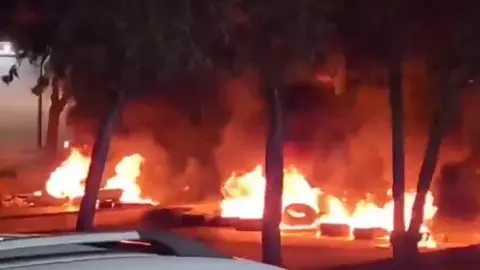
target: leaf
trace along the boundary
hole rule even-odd
[[[31,90],[34,95],[39,96],[44,93],[45,88],[38,85],[35,85]]]
[[[38,96],[44,93],[46,88],[49,86],[49,79],[43,76],[40,76],[37,81],[37,83],[31,90],[33,94]]]
[[[10,75],[6,75],[2,76],[2,81],[7,85],[8,85],[13,81],[13,77],[9,74]]]
[[[10,68],[9,72],[9,76],[13,77],[12,78],[14,77],[19,78],[17,66],[15,65],[14,65]]]

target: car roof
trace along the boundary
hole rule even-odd
[[[9,240],[17,239],[21,238],[32,237],[41,236],[37,234],[0,234],[0,241]]]
[[[130,269],[140,270],[177,269],[226,269],[233,270],[237,269],[248,270],[275,270],[280,268],[244,260],[210,258],[188,257],[161,256],[149,254],[123,253],[125,254],[103,254],[85,255],[69,256],[53,258],[45,258],[37,260],[17,261],[8,263],[0,264],[0,269],[42,270],[63,270],[67,269],[72,270],[94,269],[109,270],[132,270]]]
[[[0,244],[0,269],[33,269],[37,270],[61,268],[78,269],[90,268],[124,270],[136,268],[136,270],[157,268],[161,265],[173,269],[204,268],[209,269],[218,269],[226,267],[237,269],[281,269],[245,260],[235,260],[218,252],[199,242],[184,238],[169,232],[149,232],[128,231],[124,232],[77,233],[54,235],[5,235]]]
[[[163,247],[163,251],[177,256],[188,257],[203,257],[226,258],[226,256],[214,250],[200,242],[179,236],[173,233],[163,231],[155,232],[123,231],[113,231],[111,232],[98,232],[84,233],[80,232],[63,234],[47,235],[31,235],[24,237],[16,237],[4,238],[0,243],[0,261],[12,258],[40,256],[53,256],[71,253],[75,253],[91,251],[111,250],[113,245],[120,243],[125,243],[131,241],[153,244],[157,247]]]

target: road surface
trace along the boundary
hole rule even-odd
[[[302,233],[285,233],[282,239],[283,243],[283,255],[287,269],[308,269],[346,264],[351,264],[380,259],[389,257],[391,252],[389,248],[379,247],[380,242],[364,241],[354,241],[338,238],[317,238],[313,232],[306,232]],[[193,227],[172,229],[182,235],[200,240],[229,255],[256,260],[261,260],[260,232],[240,232],[232,228]],[[73,230],[76,222],[76,214],[75,209],[71,209],[70,213],[61,213],[60,208],[51,208],[25,210],[20,214],[3,212],[3,217],[0,223],[0,233],[45,233],[55,231],[66,231]],[[151,213],[152,206],[132,206],[121,209],[108,209],[99,211],[96,216],[96,224],[99,229],[131,229],[135,228],[158,229],[163,229],[163,226],[157,226],[153,223],[145,222],[145,213]],[[39,215],[38,211],[42,211],[46,214]],[[157,217],[157,221],[163,219]]]
[[[389,249],[381,248],[375,248],[372,243],[364,242],[355,242],[342,239],[316,239],[313,234],[283,236],[283,251],[285,262],[289,269],[311,268],[319,266],[332,266],[347,263],[356,263],[388,257],[390,253]],[[226,254],[256,260],[261,260],[260,234],[256,232],[240,232],[233,229],[223,228],[191,227],[187,228],[177,229],[172,230],[184,236],[199,240],[221,251]],[[0,233],[47,233],[53,231],[69,231],[74,229],[76,218],[75,212],[68,214],[52,214],[41,217],[37,216],[32,216],[24,218],[17,216],[2,219],[0,223]],[[130,229],[144,226],[137,221],[143,211],[137,208],[118,211],[111,211],[99,212],[96,219],[97,227],[101,229]]]
[[[288,269],[311,269],[319,267],[326,267],[337,266],[343,264],[352,264],[386,258],[390,258],[391,250],[388,248],[383,248],[375,247],[375,243],[364,241],[352,241],[347,239],[335,238],[317,238],[312,234],[288,234],[283,236],[282,241],[282,249],[284,262]],[[200,240],[229,255],[242,257],[254,260],[261,260],[260,232],[241,232],[226,228],[197,228],[195,229],[184,229],[176,230],[180,233]]]

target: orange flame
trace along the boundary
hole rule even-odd
[[[45,187],[46,192],[52,197],[61,199],[65,198],[71,200],[84,196],[84,181],[87,176],[91,160],[88,156],[82,153],[79,149],[73,148],[65,161],[51,173],[50,177],[47,181]],[[117,164],[115,170],[116,174],[112,177],[106,180],[103,190],[117,189],[123,191],[119,201],[130,203],[154,203],[152,200],[141,197],[141,190],[137,182],[139,176],[141,171],[141,166],[144,160],[142,156],[138,154],[134,154],[125,157]]]
[[[222,192],[225,198],[221,203],[222,217],[238,217],[248,219],[259,219],[263,217],[265,185],[265,179],[263,176],[263,167],[257,166],[254,170],[239,177],[234,173],[226,182],[223,187]],[[302,175],[294,168],[285,169],[284,184],[284,191],[282,201],[282,207],[284,211],[287,206],[296,203],[301,203],[309,206],[317,212],[319,211],[318,207],[320,190],[311,187]]]
[[[393,231],[393,200],[391,199],[383,206],[378,205],[368,198],[357,203],[353,212],[349,212],[341,199],[332,195],[326,194],[319,189],[311,186],[303,175],[294,168],[290,168],[284,171],[284,188],[282,200],[283,211],[291,204],[301,204],[309,206],[318,214],[318,219],[309,227],[316,227],[320,223],[343,224],[348,225],[352,231],[356,228],[380,228],[390,232]],[[221,203],[221,215],[225,217],[245,219],[262,219],[264,204],[264,197],[266,180],[261,166],[257,166],[253,171],[239,176],[235,173],[227,180],[222,189],[224,199]],[[433,195],[428,192],[424,208],[425,212],[424,222],[421,228],[421,233],[429,233],[428,223],[434,216],[437,209],[433,204]],[[405,193],[405,223],[407,224],[411,217],[415,193]],[[419,245],[426,247],[435,247],[436,243],[431,238],[423,241]],[[280,228],[287,229],[303,228],[306,226],[288,226],[282,223]],[[325,209],[319,209],[321,196],[325,199]],[[322,210],[325,214],[319,215]]]

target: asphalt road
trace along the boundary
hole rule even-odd
[[[388,248],[383,248],[375,247],[375,243],[366,241],[354,241],[338,238],[317,238],[312,234],[298,234],[284,235],[282,239],[282,247],[284,264],[289,269],[312,269],[336,266],[346,264],[353,264],[381,259],[390,257],[392,251]],[[229,255],[260,261],[261,257],[260,233],[256,232],[241,232],[226,228],[198,228],[194,229],[186,229],[178,230],[180,234],[196,238]]]
[[[282,239],[284,262],[288,269],[315,269],[346,264],[354,264],[389,257],[391,253],[390,249],[377,247],[380,242],[362,241],[354,241],[338,238],[317,238],[313,232],[306,232],[302,233],[285,233]],[[194,227],[172,229],[179,234],[202,241],[228,255],[242,257],[254,260],[261,260],[260,232],[238,231],[232,228]],[[74,229],[76,218],[75,208],[69,213],[61,213],[58,208],[32,209],[19,213],[3,213],[3,217],[0,223],[0,233],[46,233],[54,231],[70,231]],[[151,206],[134,206],[121,209],[109,209],[98,212],[96,218],[96,226],[99,230],[144,228],[149,229],[163,229],[154,222],[145,222],[144,215],[151,212]],[[155,221],[163,220],[163,218],[156,218]],[[43,211],[48,214],[39,215]]]

